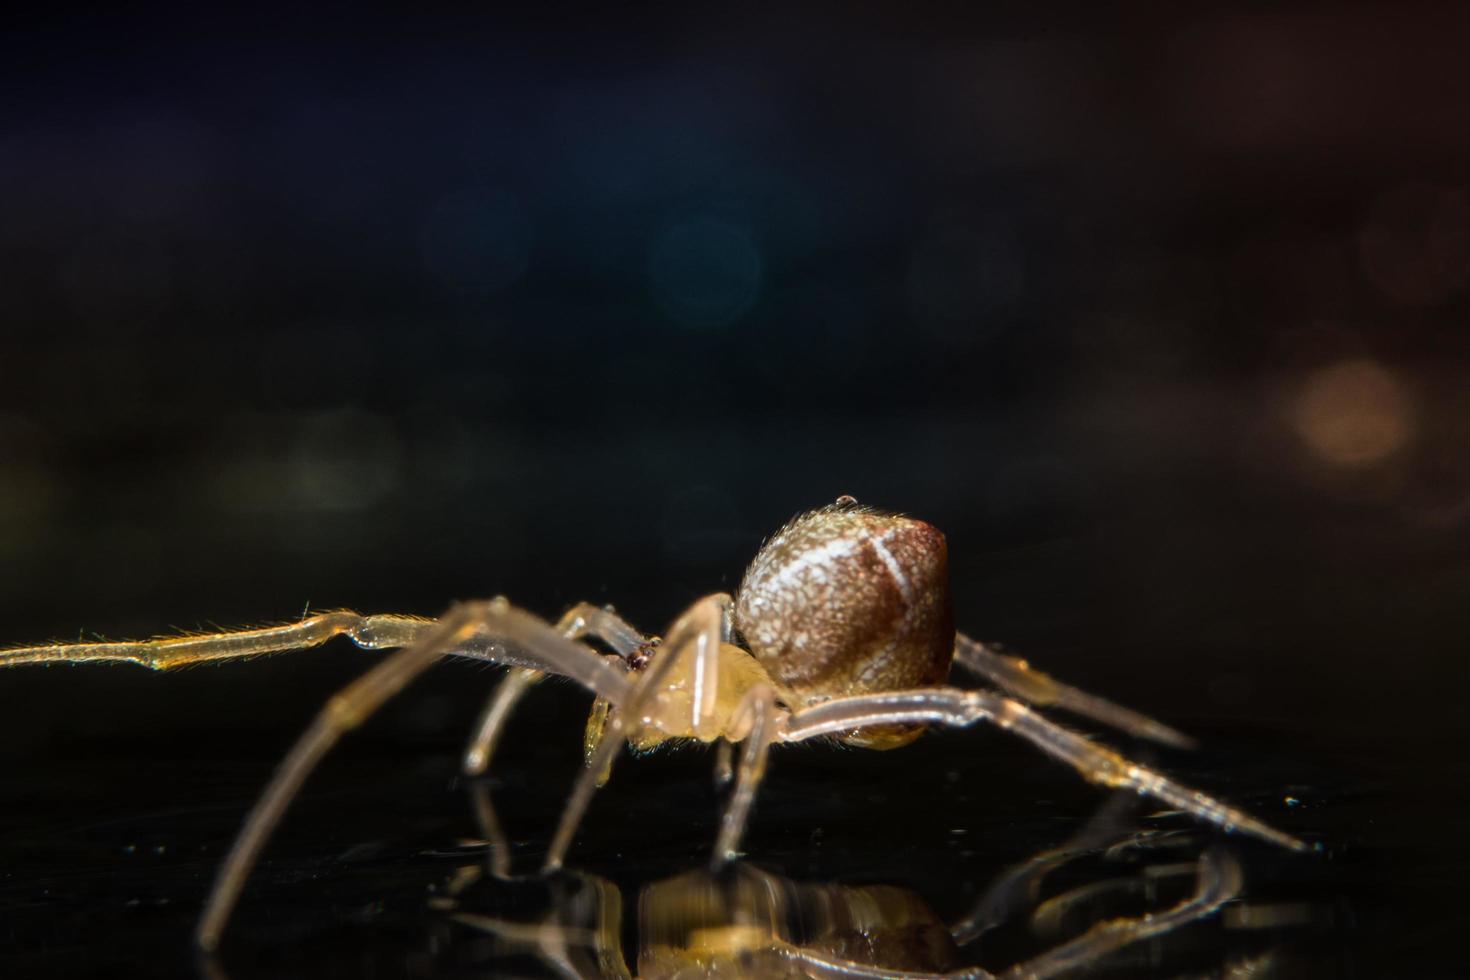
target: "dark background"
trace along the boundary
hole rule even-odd
[[[0,38],[0,633],[8,644],[291,620],[307,606],[437,614],[453,599],[503,593],[549,617],[579,598],[611,603],[652,632],[701,593],[732,589],[762,537],[794,513],[845,494],[927,519],[948,532],[959,626],[1022,651],[1063,677],[1201,734],[1221,755],[1162,755],[1162,764],[1330,848],[1281,888],[1329,910],[1307,940],[1286,929],[1284,976],[1450,976],[1462,969],[1467,629],[1470,625],[1470,83],[1463,50],[1470,18],[1456,5],[1294,3],[1103,13],[1011,7],[782,13],[547,9],[536,17],[470,13],[392,19],[346,6],[202,19],[84,14],[23,22]],[[20,975],[163,975],[190,969],[187,936],[213,865],[269,769],[327,694],[361,670],[365,654],[328,650],[162,676],[122,667],[18,669],[0,678],[0,938]],[[368,945],[335,927],[373,886],[331,877],[354,840],[400,841],[385,879],[415,897],[446,867],[408,860],[472,833],[453,759],[493,673],[449,664],[402,697],[330,762],[283,833],[275,891],[247,894],[244,918],[286,902],[301,960],[269,929],[238,953],[231,976],[278,975],[433,975],[443,963],[411,958],[419,898],[389,902]],[[845,813],[839,801],[893,789],[851,845],[859,877],[903,864],[952,871],[949,824],[996,842],[963,871],[984,876],[1067,833],[1099,796],[1001,736],[965,732],[886,756],[779,757],[749,847],[772,852]],[[697,754],[626,765],[573,858],[628,872],[650,828],[620,824],[638,805],[696,861],[717,812]],[[525,797],[520,843],[535,853],[575,768],[584,699],[566,687],[532,701],[504,764]],[[971,808],[922,780],[964,760]],[[945,816],[908,819],[923,792]]]

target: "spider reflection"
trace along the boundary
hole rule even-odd
[[[460,867],[435,905],[459,927],[445,936],[449,945],[475,945],[474,959],[500,971],[535,961],[548,975],[591,980],[694,980],[698,978],[954,978],[1008,980],[1061,976],[1116,959],[1119,951],[1153,939],[1161,944],[1186,927],[1210,918],[1243,892],[1243,872],[1235,855],[1217,846],[1201,851],[1194,832],[1140,832],[1121,827],[1116,800],[1071,841],[1021,862],[1000,875],[957,922],[946,923],[916,891],[897,885],[800,882],[741,861],[716,870],[701,868],[641,886],[636,901],[636,949],[631,959],[624,948],[624,896],[614,884],[595,875],[566,871],[551,879],[506,877],[505,847],[488,796],[481,785],[477,790],[481,817],[489,816],[490,845],[482,861]],[[981,939],[996,929],[1013,929],[1022,922],[1042,948],[1001,969],[972,965],[986,960]],[[1063,868],[1090,876],[1047,895],[1045,880]],[[1273,955],[1267,951],[1246,961],[1252,973],[1219,972],[1214,976],[1262,976]],[[499,913],[512,894],[514,915]]]

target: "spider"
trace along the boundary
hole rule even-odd
[[[577,681],[596,696],[586,731],[586,759],[545,858],[543,871],[560,869],[584,812],[624,743],[644,751],[676,738],[719,743],[722,775],[733,781],[713,850],[714,866],[735,859],[771,745],[823,738],[870,749],[893,749],[917,739],[929,725],[964,726],[985,721],[1015,734],[1100,785],[1130,789],[1226,829],[1240,831],[1292,850],[1308,849],[1304,842],[1048,720],[1032,706],[1057,707],[1141,737],[1184,747],[1191,740],[1168,726],[1059,682],[1012,657],[954,631],[944,535],[924,521],[860,505],[846,495],[833,504],[799,515],[768,539],[754,557],[735,596],[717,593],[697,600],[659,637],[644,635],[610,609],[581,602],[552,624],[499,598],[458,603],[437,620],[401,615],[331,611],[281,626],[150,640],[33,646],[0,652],[0,667],[30,663],[130,662],[158,670],[317,646],[340,634],[367,650],[400,648],[330,698],[290,751],[247,818],[216,878],[195,935],[202,949],[214,949],[266,841],[311,771],[336,743],[443,656],[469,657],[512,667],[490,698],[465,754],[465,770],[477,774],[487,765],[505,722],[524,693],[546,673]],[[953,663],[993,683],[1000,691],[945,685]],[[591,638],[613,652],[605,655],[585,642]]]

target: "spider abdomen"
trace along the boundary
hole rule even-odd
[[[954,631],[948,583],[946,543],[943,534],[926,522],[856,506],[846,501],[797,517],[768,541],[749,566],[736,598],[734,620],[754,656],[774,679],[806,704],[838,697],[942,684],[946,680],[953,652]],[[886,737],[853,739],[864,744],[902,744],[920,731],[909,726]]]

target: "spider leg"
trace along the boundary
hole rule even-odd
[[[625,659],[629,658],[649,639],[611,609],[584,602],[571,607],[558,621],[555,628],[569,638],[576,639],[591,636],[601,640]]]
[[[696,635],[693,666],[691,722],[690,731],[697,736],[712,734],[704,731],[707,723],[715,723],[714,713],[718,698],[719,656],[721,644],[729,642],[733,629],[732,609],[733,601],[729,595],[720,593],[703,598],[697,605],[708,603],[718,607],[718,622],[713,626],[708,626]]]
[[[1199,858],[1195,894],[1165,911],[1132,918],[1121,918],[1100,922],[1078,937],[1011,968],[1001,975],[1002,980],[1038,980],[1071,971],[1125,946],[1166,933],[1209,916],[1241,892],[1243,876],[1238,862],[1225,851],[1210,849]]]
[[[1109,787],[1126,788],[1165,803],[1225,829],[1243,832],[1293,850],[1309,850],[1309,845],[1207,795],[1184,786],[1043,717],[1020,702],[987,691],[946,688],[930,688],[836,699],[795,712],[781,736],[782,741],[799,741],[823,734],[851,732],[870,725],[925,722],[961,727],[985,720],[1024,738],[1044,752],[1074,767],[1086,779]]]
[[[663,682],[686,654],[695,657],[694,681],[697,688],[701,679],[718,673],[713,658],[717,656],[731,600],[728,595],[716,594],[697,600],[672,626],[658,655],[637,676],[625,699],[610,699],[618,708],[608,714],[605,727],[579,778],[569,799],[543,865],[543,872],[555,871],[561,867],[577,828],[596,790],[603,782],[622,743],[640,728],[653,723]]]
[[[488,768],[506,723],[521,699],[530,688],[545,678],[545,673],[529,668],[513,666],[497,684],[478,721],[473,735],[465,750],[461,767],[466,776],[482,775]]]
[[[223,632],[200,636],[164,637],[140,641],[69,643],[14,648],[0,652],[0,667],[28,664],[107,662],[135,663],[158,671],[202,662],[236,659],[317,646],[342,633],[360,648],[374,650],[406,646],[433,630],[435,621],[412,616],[385,614],[364,616],[348,609],[311,616],[293,624]]]
[[[1057,681],[1048,675],[1031,667],[1026,660],[1000,653],[962,634],[957,634],[954,658],[956,663],[990,681],[1013,696],[1038,706],[1059,708],[1139,737],[1181,748],[1193,748],[1198,743],[1190,736],[1133,710]]]
[[[517,667],[512,669],[497,686],[481,715],[464,755],[463,770],[467,776],[482,775],[488,768],[504,727],[519,701],[530,688],[545,678],[543,673],[530,668]],[[611,610],[586,603],[580,603],[566,611],[554,628],[568,639],[577,640],[589,635],[600,639],[625,659],[633,655],[645,641],[643,635]]]
[[[250,813],[217,878],[197,931],[197,941],[205,950],[214,949],[245,882],[271,832],[311,771],[344,734],[361,724],[383,704],[442,657],[487,632],[516,645],[521,659],[536,662],[540,667],[579,681],[612,702],[624,701],[630,687],[624,675],[587,648],[563,638],[541,619],[512,607],[504,598],[458,605],[413,644],[385,659],[331,698],[279,766],[274,777]]]
[[[774,690],[768,684],[758,684],[747,691],[732,717],[731,725],[738,732],[742,726],[749,726],[744,730],[742,751],[734,790],[725,810],[712,859],[713,868],[735,859],[757,788],[764,774],[769,748],[777,738],[778,712]]]

